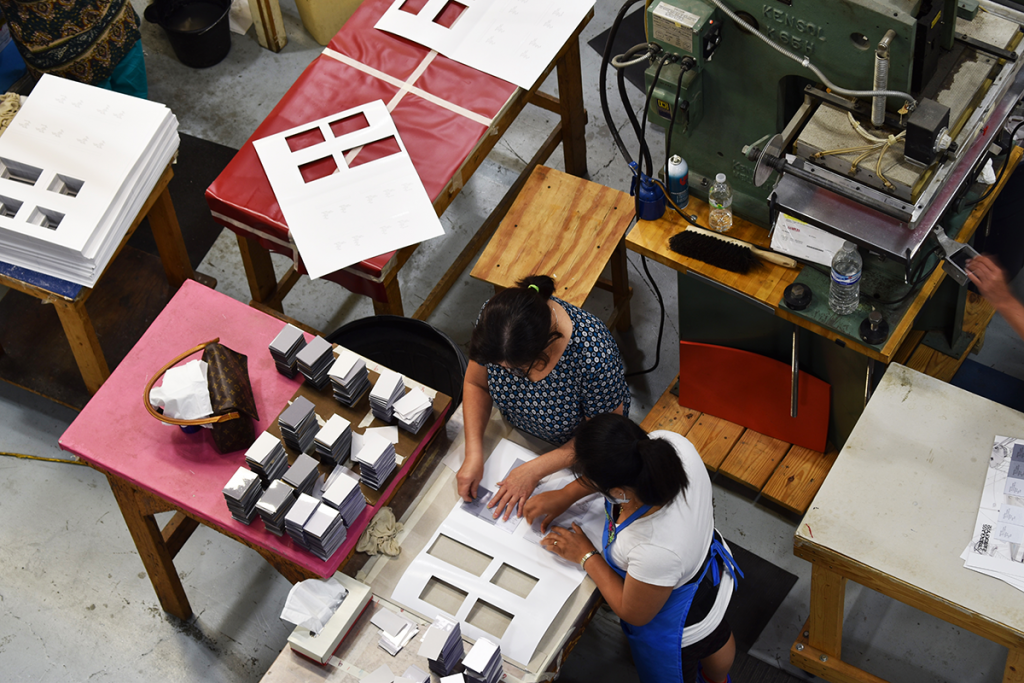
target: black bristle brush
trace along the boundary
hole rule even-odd
[[[766,260],[788,268],[794,268],[797,264],[795,260],[770,251],[763,250],[740,240],[715,233],[696,227],[689,227],[684,231],[671,237],[669,241],[669,248],[677,253],[729,271],[744,274],[760,264],[758,259]]]

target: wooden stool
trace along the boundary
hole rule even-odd
[[[624,331],[631,326],[629,303],[632,291],[628,284],[625,235],[633,217],[633,201],[628,194],[543,166],[538,166],[531,175],[471,272],[472,277],[494,284],[496,291],[512,286],[523,277],[535,274],[550,275],[556,282],[555,296],[580,308],[595,285],[613,293],[613,311],[608,323],[610,329]],[[610,262],[611,280],[602,278],[601,274]]]

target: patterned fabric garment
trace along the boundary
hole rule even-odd
[[[624,366],[616,342],[603,322],[588,312],[552,297],[568,313],[573,325],[573,332],[565,351],[548,376],[538,382],[518,377],[499,365],[487,364],[489,393],[504,417],[512,426],[557,445],[563,444],[571,438],[576,428],[583,420],[616,409],[621,403],[624,415],[629,416],[630,394],[624,375]]]
[[[0,9],[8,19],[12,36],[29,70],[35,78],[48,73],[93,85],[109,78],[114,68],[140,39],[139,18],[128,0],[0,0]]]

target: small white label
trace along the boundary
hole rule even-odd
[[[653,35],[654,39],[674,46],[687,53],[693,53],[693,29],[700,20],[699,16],[681,9],[671,6],[666,2],[662,2],[653,10]]]

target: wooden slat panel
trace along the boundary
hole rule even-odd
[[[774,438],[747,429],[718,470],[736,480],[760,491],[792,445]]]
[[[696,423],[689,431],[687,437],[697,450],[708,469],[714,472],[718,470],[743,433],[745,428],[739,425],[703,413],[698,419]]]
[[[963,328],[965,332],[973,333],[975,337],[959,358],[948,356],[923,344],[917,346],[906,365],[913,369],[946,382],[950,381],[991,320],[995,313],[994,307],[982,297],[975,293],[969,291],[965,308]]]
[[[687,435],[700,416],[699,412],[679,405],[676,390],[677,384],[673,383],[664,393],[659,400],[651,409],[641,424],[641,428],[648,432],[659,430],[666,430],[678,433],[683,435]]]
[[[831,446],[825,455],[802,447],[794,446],[786,455],[781,464],[775,471],[761,492],[763,496],[789,510],[802,514],[806,511],[838,456],[838,450]]]

